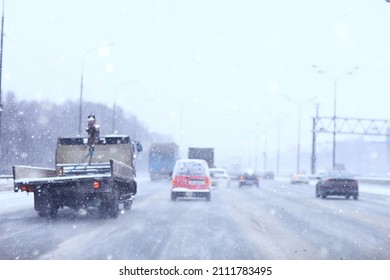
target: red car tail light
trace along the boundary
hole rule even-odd
[[[176,177],[172,179],[171,182],[173,187],[177,187],[178,186],[178,182]]]

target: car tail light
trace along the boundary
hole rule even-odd
[[[178,182],[176,177],[172,178],[171,182],[173,187],[177,187],[178,186]]]
[[[325,180],[324,183],[325,183],[325,187],[330,187],[330,186],[333,181],[334,180],[328,179],[330,180]]]
[[[245,179],[243,178],[245,177],[241,175],[239,178],[241,180]]]
[[[207,176],[205,179],[205,185],[208,186],[210,185],[210,180]]]
[[[23,184],[20,188],[20,189],[23,193],[23,191],[29,192],[33,192],[33,187],[24,185]]]

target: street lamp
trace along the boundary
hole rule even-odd
[[[83,85],[84,67],[85,60],[87,56],[87,55],[91,53],[102,49],[102,48],[114,45],[114,43],[110,43],[99,47],[93,48],[88,50],[83,54],[81,66],[81,74],[80,87],[80,91],[79,118],[79,130],[78,130],[80,137],[81,135],[81,129],[82,115],[83,97]]]
[[[261,131],[262,137],[263,139],[264,137],[264,147],[263,158],[264,162],[263,163],[264,173],[267,172],[267,150],[268,132],[268,128],[262,125],[261,123],[257,122],[256,123],[258,126],[263,128],[262,133]],[[271,114],[272,113],[266,112],[269,114]]]
[[[281,130],[281,121],[290,116],[290,114],[284,116],[279,118],[277,121],[278,132],[277,139],[277,148],[276,165],[276,174],[279,174],[280,172],[280,148]]]
[[[2,68],[3,46],[4,26],[4,0],[3,0],[2,5],[2,11],[1,28],[1,32],[0,51],[0,159],[2,156],[2,144],[1,146],[2,133],[1,129],[2,123],[2,115],[3,111],[2,100]]]
[[[357,66],[346,72],[336,77],[330,75],[322,70],[316,65],[312,65],[312,67],[316,69],[319,74],[322,74],[327,77],[332,81],[333,85],[333,145],[332,166],[334,170],[336,166],[336,105],[337,85],[338,81],[342,78],[349,75],[352,75],[354,71],[358,70],[360,68]]]
[[[112,125],[113,133],[115,133],[116,128],[115,130],[116,123],[115,125],[116,119],[116,98],[118,89],[123,86],[135,83],[139,81],[140,80],[132,80],[134,81],[122,83],[117,85],[115,89],[114,95],[113,112],[113,116]]]
[[[298,107],[298,134],[297,153],[297,167],[296,172],[299,173],[300,173],[300,154],[301,136],[301,122],[302,116],[301,118],[302,112],[302,106],[310,102],[313,102],[315,98],[316,97],[313,97],[304,102],[300,103],[297,103],[293,101],[290,97],[285,94],[283,96],[290,102],[294,104]]]

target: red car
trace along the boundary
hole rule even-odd
[[[206,161],[201,159],[181,159],[176,161],[173,171],[172,176],[171,198],[173,202],[180,198],[204,198],[209,201],[211,197],[210,190],[210,173],[208,165]]]

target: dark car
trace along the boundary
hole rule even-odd
[[[252,173],[244,173],[239,176],[239,187],[241,187],[245,185],[254,185],[257,187],[259,187],[259,180],[260,176],[256,174]]]
[[[348,200],[352,196],[357,201],[359,193],[358,188],[358,181],[354,177],[352,173],[345,171],[331,171],[324,174],[316,185],[316,197],[320,197],[325,198],[330,195],[345,196]]]

